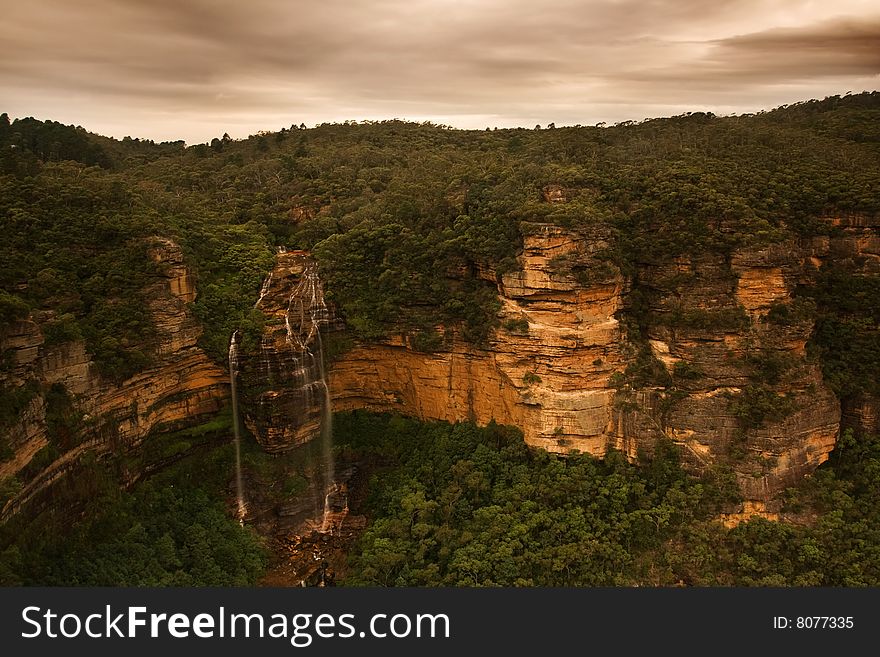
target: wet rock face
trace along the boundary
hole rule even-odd
[[[697,472],[721,463],[733,469],[745,498],[766,502],[825,460],[834,444],[840,425],[840,403],[823,382],[817,365],[807,359],[805,346],[813,327],[809,319],[782,326],[767,318],[772,307],[790,302],[796,285],[806,280],[805,267],[815,266],[815,245],[794,243],[735,253],[731,258],[707,257],[639,264],[639,282],[648,292],[646,338],[631,339],[619,322],[630,309],[631,284],[603,255],[610,238],[599,229],[578,233],[546,224],[526,224],[519,270],[499,276],[487,270],[484,278],[497,282],[501,303],[500,326],[484,350],[454,339],[446,351],[419,353],[402,337],[357,346],[333,361],[328,377],[335,410],[367,409],[400,413],[426,419],[506,423],[521,427],[528,444],[561,453],[577,450],[600,456],[613,447],[634,458],[640,451],[650,454],[658,438],[666,436],[682,446],[685,463]],[[271,384],[249,403],[249,426],[269,449],[282,450],[315,437],[320,410],[299,391],[296,357],[286,345],[281,321],[291,294],[308,263],[307,253],[280,254],[261,306],[270,318],[260,362],[251,364],[254,391],[262,380]],[[779,398],[784,411],[753,426],[743,421],[743,396],[756,389]],[[646,347],[665,376],[631,387],[626,380]]]
[[[303,251],[286,251],[278,254],[276,265],[264,284],[257,306],[267,316],[266,326],[258,352],[242,358],[239,376],[245,423],[264,449],[271,452],[284,451],[308,441],[319,433],[325,397],[322,355],[321,332],[333,328],[335,320],[323,300],[323,294],[314,261]]]
[[[125,453],[137,450],[155,427],[192,424],[220,409],[228,397],[228,380],[225,373],[195,344],[202,331],[188,307],[197,294],[180,249],[173,241],[155,237],[148,246],[148,254],[157,264],[162,275],[145,292],[156,328],[155,343],[143,346],[155,354],[154,364],[120,384],[103,380],[94,366],[82,340],[46,347],[40,326],[48,318],[37,312],[29,320],[17,323],[0,338],[0,348],[11,351],[15,367],[4,374],[4,385],[17,387],[28,386],[34,390],[33,397],[14,425],[4,431],[4,437],[14,455],[0,463],[0,479],[17,476],[22,490],[2,509],[4,518],[17,511],[75,468],[85,454]],[[70,448],[52,430],[46,420],[46,394],[53,385],[60,385],[71,400],[75,413],[83,419],[77,431],[76,445]],[[58,457],[30,477],[22,480],[21,473],[37,453],[51,444],[57,448]],[[140,473],[132,472],[126,476],[137,478]]]

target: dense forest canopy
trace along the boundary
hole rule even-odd
[[[439,350],[453,333],[475,345],[486,344],[498,322],[499,301],[492,275],[514,270],[524,234],[543,222],[602,236],[609,246],[595,255],[589,271],[571,269],[576,278],[622,273],[632,282],[621,324],[636,332],[645,328],[646,291],[635,275],[638,265],[707,252],[729,258],[735,250],[838,232],[828,216],[880,214],[880,92],[801,103],[754,115],[722,117],[699,113],[615,125],[469,131],[399,120],[301,126],[233,141],[226,134],[205,144],[105,138],[76,127],[0,114],[0,211],[6,236],[0,245],[0,332],[29,315],[38,322],[48,345],[82,339],[105,378],[120,381],[150,365],[155,328],[143,292],[158,272],[146,252],[153,235],[180,243],[199,290],[193,307],[205,330],[200,343],[213,359],[224,361],[231,331],[241,329],[244,349],[255,347],[265,317],[253,305],[277,247],[309,249],[318,260],[327,291],[353,336],[367,340],[404,332],[415,349]],[[651,464],[632,465],[613,452],[603,463],[582,455],[564,461],[526,448],[514,429],[421,423],[354,413],[338,418],[341,449],[376,467],[369,510],[374,520],[352,557],[347,584],[548,585],[621,584],[878,585],[877,440],[844,435],[830,463],[785,498],[791,524],[754,520],[728,532],[714,520],[732,493],[730,473],[716,469],[699,480],[682,472],[674,448],[661,443]],[[7,583],[249,584],[266,566],[263,548],[223,512],[231,453],[223,446],[201,463],[189,459],[129,492],[119,493],[113,474],[90,462],[95,507],[76,531],[59,525],[57,535],[8,524],[0,535],[0,581]],[[771,310],[767,320],[782,326],[808,317],[815,322],[809,357],[820,357],[825,379],[841,398],[880,391],[880,286],[845,260],[823,268],[792,303]],[[768,388],[786,364],[765,355],[740,403],[744,428],[784,412],[785,399]],[[671,374],[649,359],[634,361],[625,376],[634,387],[695,375],[681,366]],[[0,429],[8,427],[37,391],[29,384],[0,390]],[[739,308],[674,318],[683,324],[738,326],[749,318]],[[64,417],[72,405],[61,385],[45,391],[48,422]],[[192,435],[175,435],[148,443],[175,456],[190,450]],[[54,453],[47,452],[23,469],[24,478],[37,472]],[[0,482],[0,500],[14,494],[12,478]],[[0,441],[0,460],[12,455]],[[13,367],[5,352],[0,368]]]
[[[331,294],[354,333],[369,338],[404,330],[429,347],[438,343],[437,326],[452,327],[473,343],[483,342],[496,322],[495,289],[477,274],[481,266],[501,272],[514,268],[524,222],[549,222],[576,229],[603,224],[614,238],[606,259],[626,272],[638,261],[700,250],[720,251],[834,230],[819,217],[846,212],[876,214],[880,209],[880,92],[805,102],[754,115],[719,117],[701,112],[620,125],[465,131],[424,123],[389,121],[300,126],[235,141],[226,136],[201,145],[102,138],[78,128],[30,119],[0,119],[0,211],[8,237],[0,247],[6,267],[0,276],[0,303],[5,323],[31,310],[49,309],[52,340],[83,336],[106,375],[123,378],[147,363],[137,342],[151,331],[137,293],[149,270],[142,237],[159,234],[179,241],[197,273],[200,295],[195,308],[206,329],[202,344],[216,358],[222,358],[230,332],[238,326],[253,338],[261,320],[251,307],[276,245],[314,250]],[[548,185],[566,188],[565,203],[544,203],[543,191]],[[824,333],[839,333],[847,327],[829,326]]]
[[[370,484],[369,512],[373,520],[351,555],[351,568],[345,584],[359,586],[720,586],[876,586],[880,581],[880,518],[877,507],[880,443],[876,438],[857,441],[847,433],[827,464],[814,477],[787,491],[782,512],[790,522],[776,523],[758,517],[729,530],[718,523],[718,511],[738,492],[724,469],[711,470],[698,480],[680,468],[676,446],[661,442],[651,460],[634,466],[621,454],[611,451],[602,462],[587,455],[564,459],[526,447],[515,429],[493,425],[481,429],[470,424],[420,423],[412,420],[357,412],[339,417],[337,435],[344,448],[380,465]]]

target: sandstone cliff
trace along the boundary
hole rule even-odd
[[[555,271],[553,263],[573,253],[586,255],[603,247],[602,235],[576,236],[551,225],[530,225],[521,259],[522,269],[502,276],[498,287],[502,303],[501,328],[495,332],[487,349],[475,349],[456,339],[448,352],[427,354],[415,352],[400,340],[379,345],[361,345],[333,364],[330,377],[335,409],[365,407],[411,414],[418,417],[453,421],[467,419],[483,424],[493,420],[521,427],[529,444],[555,451],[577,449],[601,456],[614,429],[614,390],[609,384],[610,376],[625,367],[621,329],[615,315],[620,309],[626,284],[618,271],[608,273],[606,278],[586,287]]]
[[[479,349],[454,338],[447,349],[429,354],[416,351],[405,337],[355,346],[334,360],[328,376],[335,410],[364,408],[448,421],[471,420],[483,424],[492,420],[521,427],[529,444],[559,453],[578,450],[600,456],[613,447],[634,458],[640,451],[650,454],[658,437],[666,436],[682,446],[686,464],[697,472],[716,465],[731,469],[751,511],[771,513],[773,497],[824,461],[835,444],[841,421],[841,404],[824,382],[817,362],[805,350],[814,325],[808,316],[784,324],[773,321],[771,310],[792,305],[797,286],[806,284],[831,253],[875,253],[877,237],[867,225],[830,239],[795,240],[761,249],[742,249],[728,258],[704,256],[638,263],[638,290],[647,308],[634,308],[633,283],[605,259],[609,237],[600,229],[574,232],[548,224],[526,224],[519,270],[499,276],[491,271],[480,272],[486,280],[496,281],[502,304],[498,327],[486,348]],[[252,398],[247,410],[248,426],[269,450],[285,450],[314,436],[319,409],[301,390],[302,366],[284,338],[283,321],[295,287],[310,258],[303,252],[280,253],[261,306],[270,318],[259,358],[250,364]],[[865,400],[847,412],[863,424],[877,421],[876,400]],[[769,410],[755,419],[752,408],[769,404]]]
[[[217,412],[228,397],[228,376],[195,345],[202,330],[188,308],[197,293],[179,247],[168,239],[155,238],[149,243],[148,254],[158,264],[161,274],[145,293],[156,328],[156,336],[147,347],[154,354],[153,365],[120,384],[106,381],[99,375],[82,340],[46,346],[40,326],[49,318],[46,313],[38,313],[14,325],[0,337],[0,350],[9,355],[14,365],[2,382],[9,387],[28,387],[35,392],[16,423],[3,433],[14,455],[0,463],[0,480],[17,477],[21,489],[2,509],[4,520],[49,488],[51,484],[72,470],[84,455],[127,454],[137,450],[153,429],[179,426],[197,421],[200,417]],[[79,419],[76,436],[62,437],[47,419],[47,396],[50,390],[60,390],[71,400],[72,411]],[[140,472],[122,473],[125,478],[136,478]]]
[[[880,217],[854,216],[834,217],[832,222],[837,232],[835,236],[828,238],[817,238],[812,245],[812,262],[817,268],[832,262],[847,262],[858,275],[877,278],[880,274]],[[880,433],[880,394],[861,393],[851,398],[842,400],[842,427],[854,429],[857,433]]]
[[[672,382],[663,389],[650,391],[654,402],[638,404],[625,420],[643,428],[635,431],[624,429],[624,442],[640,438],[651,423],[656,435],[664,434],[683,446],[685,458],[695,470],[719,462],[732,468],[745,499],[766,502],[826,460],[837,438],[841,406],[830,389],[824,384],[818,364],[806,354],[806,344],[814,327],[809,317],[784,326],[769,319],[771,309],[792,303],[795,287],[803,279],[805,262],[811,251],[791,241],[762,249],[736,251],[728,261],[719,256],[687,258],[672,264],[646,263],[640,273],[651,290],[649,340],[653,354],[666,366]]]
[[[278,254],[276,266],[266,280],[256,305],[266,316],[266,325],[257,357],[242,359],[239,372],[245,423],[264,449],[270,452],[283,451],[308,441],[319,433],[326,400],[322,338],[321,331],[340,328],[323,301],[323,294],[314,261],[304,251],[283,251]]]

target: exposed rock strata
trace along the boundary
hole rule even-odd
[[[646,335],[638,339],[622,329],[620,320],[628,310],[630,282],[601,258],[608,239],[600,230],[576,233],[551,225],[527,224],[519,270],[499,277],[489,270],[481,271],[484,279],[497,282],[502,305],[500,323],[487,348],[477,349],[455,338],[448,349],[434,353],[419,353],[402,337],[356,346],[334,361],[329,377],[334,408],[399,412],[424,419],[496,421],[521,427],[529,444],[560,453],[577,450],[599,455],[614,447],[634,457],[641,451],[650,453],[658,437],[666,436],[682,446],[686,463],[695,471],[719,464],[732,468],[746,499],[762,503],[748,507],[772,513],[772,498],[828,458],[840,428],[840,404],[805,351],[813,323],[805,319],[783,327],[766,317],[773,307],[791,302],[796,286],[809,282],[810,272],[840,249],[872,253],[877,247],[872,233],[774,245],[760,250],[741,250],[728,259],[708,256],[639,264],[639,284],[650,292]],[[249,425],[266,447],[280,451],[314,436],[316,411],[304,409],[305,399],[289,390],[296,381],[279,326],[289,295],[308,258],[304,253],[281,253],[272,276],[272,288],[261,303],[275,323],[266,333],[257,370],[265,374],[256,407],[249,408]],[[787,402],[787,412],[749,429],[735,413],[735,401],[751,386],[758,385],[761,358],[786,364],[777,378],[761,384]],[[667,380],[631,388],[624,373],[638,358],[643,343],[667,371]],[[861,415],[872,417],[869,403]]]
[[[167,239],[153,238],[148,250],[150,257],[158,264],[161,275],[145,293],[156,327],[156,339],[148,346],[154,354],[153,365],[120,384],[106,381],[99,375],[82,340],[46,347],[40,328],[43,317],[39,315],[13,325],[0,339],[2,351],[10,350],[15,367],[6,375],[5,386],[34,386],[35,395],[14,425],[4,433],[14,455],[0,464],[0,479],[19,475],[38,452],[52,443],[60,454],[53,461],[23,481],[19,494],[8,502],[2,511],[4,520],[73,468],[84,454],[126,453],[138,448],[154,428],[189,424],[220,409],[228,396],[227,375],[195,344],[202,331],[187,306],[197,297],[192,278],[178,246]],[[54,384],[62,384],[82,419],[76,435],[77,444],[66,448],[47,426],[45,393]]]
[[[336,324],[323,302],[323,293],[306,285],[301,285],[305,271],[315,264],[304,251],[284,251],[277,256],[277,264],[264,284],[257,306],[267,317],[266,326],[256,358],[242,358],[239,377],[246,424],[265,450],[272,452],[284,451],[309,440],[319,433],[325,392],[323,388],[320,335],[312,329],[310,305],[319,302],[316,295],[321,295],[319,324],[323,330]]]
[[[834,236],[816,238],[811,242],[811,262],[817,269],[830,262],[845,262],[861,275],[875,277],[880,276],[880,216],[850,216],[837,216],[830,221],[839,232]],[[853,429],[858,434],[871,433],[880,434],[880,395],[863,392],[851,398],[842,400],[842,428]]]
[[[614,389],[609,386],[609,377],[624,366],[620,325],[615,316],[621,306],[625,283],[619,272],[590,287],[580,286],[572,277],[558,273],[552,262],[562,257],[600,249],[603,240],[572,235],[554,226],[538,226],[526,237],[521,270],[503,275],[499,287],[502,304],[500,319],[503,328],[496,331],[487,349],[475,349],[457,340],[450,351],[431,354],[416,353],[400,341],[357,347],[334,364],[330,378],[335,407],[343,409],[363,407],[396,411],[420,417],[453,421],[467,419],[483,424],[493,420],[522,427],[527,443],[560,452],[576,449],[599,455],[604,453],[614,426]]]
[[[553,225],[526,224],[519,270],[499,275],[484,266],[479,276],[497,284],[502,304],[498,327],[486,348],[478,349],[455,338],[444,352],[420,353],[403,337],[355,346],[334,360],[328,377],[336,410],[362,408],[403,413],[424,419],[494,421],[521,427],[529,444],[562,453],[578,450],[600,456],[613,447],[633,458],[640,452],[650,453],[658,437],[666,436],[682,446],[686,464],[696,471],[720,464],[731,468],[749,505],[729,518],[758,511],[773,515],[773,497],[828,458],[841,424],[841,407],[805,350],[813,325],[808,319],[781,326],[767,318],[772,308],[791,302],[796,286],[810,284],[813,274],[828,263],[850,258],[864,274],[880,274],[880,248],[876,220],[847,216],[832,220],[839,229],[835,235],[734,252],[729,258],[706,256],[638,263],[638,281],[647,303],[639,336],[623,329],[620,319],[634,316],[630,281],[603,259],[610,240],[601,228],[575,233]],[[78,443],[66,446],[52,463],[22,481],[23,489],[3,510],[5,518],[76,466],[82,455],[136,450],[154,427],[182,424],[219,409],[227,395],[226,375],[195,346],[201,331],[188,309],[196,293],[179,249],[168,240],[155,239],[148,251],[163,273],[146,295],[158,332],[151,347],[156,364],[120,385],[101,380],[82,342],[46,346],[39,326],[52,317],[40,313],[13,325],[0,339],[14,366],[2,382],[8,386],[35,386],[36,392],[4,437],[15,453],[0,464],[0,478],[19,475],[44,448],[59,441],[47,429],[45,393],[52,384],[62,384],[84,416]],[[258,357],[243,361],[241,375],[247,425],[268,451],[283,451],[314,438],[320,425],[320,393],[313,387],[321,363],[291,343],[288,324],[304,271],[313,265],[305,252],[282,252],[257,304],[268,319]],[[736,414],[734,402],[755,382],[761,358],[785,362],[782,373],[765,386],[790,403],[785,416],[748,428]],[[844,402],[843,423],[863,431],[880,430],[880,403],[865,395]],[[666,376],[633,385],[632,371],[646,351]],[[330,311],[327,322],[330,343],[343,327]],[[564,190],[546,189],[549,203],[564,199]]]

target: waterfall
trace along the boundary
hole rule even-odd
[[[320,435],[322,451],[322,458],[325,464],[324,481],[325,494],[322,524],[321,530],[327,532],[330,515],[330,496],[336,489],[335,476],[335,465],[332,450],[333,442],[331,398],[324,368],[323,357],[323,345],[319,331],[317,335],[318,353],[318,367],[324,395],[322,410]]]
[[[333,511],[344,487],[336,484],[333,447],[332,404],[326,370],[322,330],[328,326],[330,317],[316,263],[298,252],[294,261],[303,265],[298,280],[285,273],[275,278],[271,272],[264,281],[254,307],[280,320],[283,312],[283,342],[276,344],[276,333],[263,335],[258,371],[270,386],[275,386],[275,378],[288,384],[285,391],[277,394],[286,397],[292,425],[291,432],[299,436],[319,431],[320,462],[314,464],[312,479],[314,483],[314,528],[322,532],[333,531],[340,518]],[[235,382],[238,366],[237,331],[230,344],[230,366],[236,435],[236,447],[238,455],[238,412]],[[278,302],[279,292],[289,281],[294,282],[289,292],[286,311]],[[239,507],[242,517],[246,509],[240,494]],[[279,255],[287,251],[279,246]],[[273,357],[276,364],[273,373]]]
[[[254,306],[255,309],[259,307],[269,290],[271,286],[272,278],[272,272],[270,272],[268,276],[264,281],[262,285],[259,297]]]
[[[321,399],[320,424],[321,458],[323,467],[321,484],[324,492],[323,512],[316,507],[316,513],[322,513],[321,530],[328,530],[331,507],[330,497],[336,489],[333,453],[332,407],[324,360],[323,341],[320,329],[329,323],[329,312],[325,302],[322,285],[315,264],[309,264],[305,268],[299,281],[289,297],[285,320],[286,340],[294,356],[294,364],[298,381],[303,397],[303,412],[308,415],[311,411],[314,391],[320,390]]]
[[[239,411],[236,380],[238,372],[239,361],[238,354],[238,331],[235,331],[230,339],[229,356],[230,384],[233,415],[233,423],[235,454],[236,481],[237,513],[239,522],[243,524],[247,509],[244,501],[241,462]]]

